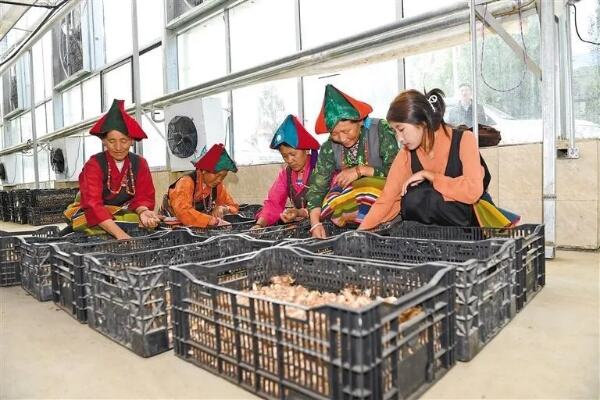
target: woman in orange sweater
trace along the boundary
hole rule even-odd
[[[370,229],[394,218],[400,213],[403,220],[412,220],[428,224],[460,226],[474,226],[479,224],[472,205],[479,201],[485,191],[484,176],[489,184],[489,175],[479,154],[477,143],[472,132],[453,129],[444,123],[443,116],[445,111],[444,94],[440,89],[434,89],[425,94],[415,90],[408,90],[397,96],[391,104],[387,115],[387,119],[402,147],[392,164],[383,192],[366,216],[358,229]]]

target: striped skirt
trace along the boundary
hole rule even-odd
[[[348,224],[355,224],[357,225],[361,223],[373,204],[381,194],[386,180],[382,177],[364,177],[355,181],[350,185],[345,188],[337,186],[332,187],[323,200],[321,215],[321,219],[330,218],[335,225],[342,227]]]

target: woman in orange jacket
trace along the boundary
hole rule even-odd
[[[223,144],[215,144],[194,163],[196,170],[189,174],[182,176],[170,186],[168,192],[163,201],[161,213],[168,217],[176,217],[177,221],[183,225],[202,228],[228,224],[222,217],[228,214],[238,214],[239,206],[226,189],[223,182],[229,171],[237,173],[237,167],[226,151]]]
[[[489,184],[489,176],[480,156],[476,140],[472,132],[453,129],[444,122],[443,117],[445,110],[442,90],[435,89],[425,94],[415,90],[408,90],[397,96],[391,104],[387,115],[387,119],[402,147],[392,165],[382,194],[377,200],[358,229],[370,229],[401,214],[403,220],[412,220],[428,224],[460,226],[475,226],[479,224],[473,205],[477,203],[485,192],[484,176]]]

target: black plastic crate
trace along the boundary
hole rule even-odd
[[[456,265],[456,323],[457,359],[461,361],[469,361],[507,325],[516,314],[516,298],[513,293],[514,280],[513,267],[515,260],[515,240],[506,239],[463,242],[427,239],[388,237],[369,232],[349,232],[332,239],[291,242],[290,245],[323,255],[330,255],[340,257],[352,257],[386,261],[403,265],[431,262],[448,262]]]
[[[79,188],[65,188],[63,189],[35,189],[28,191],[26,195],[27,199],[27,205],[32,207],[47,208],[58,208],[60,207],[65,208],[74,201],[75,197],[78,192]]]
[[[17,236],[32,235],[33,238],[40,238],[58,236],[59,229],[55,227],[45,227],[34,231],[12,232],[3,232],[0,236],[0,286],[11,286],[21,284],[21,257],[18,248],[20,242]]]
[[[27,207],[27,220],[30,225],[38,226],[39,225],[46,225],[59,223],[63,223],[68,222],[62,213],[65,211],[65,207],[52,208]]]
[[[514,267],[516,278],[515,294],[517,298],[517,311],[521,310],[545,285],[545,242],[544,225],[526,224],[511,228],[500,229],[471,227],[448,227],[422,224],[410,221],[392,224],[388,231],[391,236],[450,240],[475,241],[493,238],[510,238],[516,240],[516,257]]]
[[[151,235],[135,237],[129,240],[108,240],[100,242],[67,242],[51,244],[51,256],[50,260],[52,300],[70,315],[82,322],[87,322],[86,300],[89,282],[84,264],[83,255],[90,255],[102,253],[111,253],[115,254],[128,253],[136,250],[157,253],[161,252],[164,247],[172,248],[172,246],[186,245],[206,240],[206,237],[196,235],[187,230],[157,231]]]
[[[83,257],[84,265],[82,269],[84,280],[89,280],[89,284],[79,285],[78,297],[73,301],[73,309],[84,310],[87,304],[88,325],[141,356],[148,357],[166,351],[172,347],[171,301],[170,286],[168,279],[168,266],[193,261],[203,261],[221,258],[227,256],[246,253],[270,246],[271,242],[260,241],[239,235],[213,237],[204,242],[124,254],[94,254]],[[86,291],[89,287],[89,297]]]
[[[246,218],[255,219],[256,219],[256,213],[264,206],[261,204],[240,204],[239,209],[238,215],[240,215]]]
[[[455,275],[452,266],[432,263],[408,268],[356,259],[334,259],[287,247],[274,247],[251,254],[210,262],[170,267],[174,314],[173,318],[176,355],[265,398],[372,399],[412,398],[420,395],[454,365],[455,323]],[[272,276],[290,274],[300,284],[310,289],[336,292],[348,285],[371,289],[374,296],[398,298],[393,304],[379,301],[358,310],[336,305],[329,305],[311,308],[242,293],[256,282],[266,283]],[[405,313],[416,309],[419,313],[407,320]]]
[[[23,288],[39,301],[47,301],[52,299],[51,261],[52,261],[50,244],[62,242],[86,244],[107,242],[108,235],[88,236],[79,232],[75,232],[65,236],[59,236],[57,228],[52,234],[45,237],[19,238],[18,246],[19,260],[21,264],[21,269],[22,283]],[[128,224],[133,226],[127,231],[131,236],[144,235],[148,235],[150,231],[138,228],[136,224]]]

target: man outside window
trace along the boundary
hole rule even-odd
[[[464,83],[459,86],[459,93],[460,97],[457,105],[449,110],[448,122],[457,126],[463,124],[469,127],[473,126],[472,101],[472,89],[471,85],[467,83]],[[488,125],[492,124],[494,122],[486,115],[482,104],[477,104],[478,119],[478,123]]]

